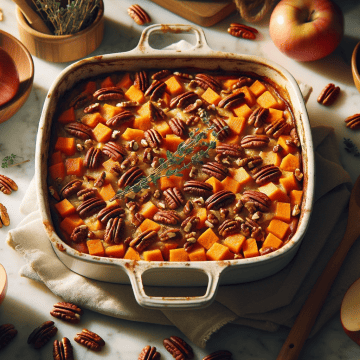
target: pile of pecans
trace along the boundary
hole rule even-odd
[[[12,191],[16,191],[18,190],[18,186],[17,185],[13,180],[6,176],[0,174],[0,191],[6,195],[11,195]],[[9,226],[10,224],[10,219],[8,214],[7,209],[1,202],[0,205],[0,229],[4,226]]]

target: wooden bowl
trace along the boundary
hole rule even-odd
[[[4,49],[11,57],[15,63],[19,74],[20,86],[18,91],[14,98],[13,98],[8,102],[0,107],[0,123],[4,122],[16,113],[26,101],[31,91],[34,77],[34,64],[31,55],[25,46],[17,39],[10,34],[0,30],[0,47]]]
[[[5,270],[3,266],[0,263],[0,305],[5,298],[6,293],[7,289],[7,275]]]
[[[97,15],[92,24],[85,29],[75,34],[67,35],[50,35],[42,33],[31,28],[29,24],[23,15],[19,7],[16,7],[16,17],[21,41],[26,45],[32,55],[45,60],[53,62],[66,62],[78,60],[86,56],[95,50],[102,42],[104,31],[104,4],[101,0]]]
[[[360,92],[360,73],[359,75],[360,67],[360,41],[355,47],[352,54],[351,65],[353,77],[355,85],[359,92]]]

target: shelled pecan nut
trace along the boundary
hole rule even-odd
[[[243,103],[244,103],[245,94],[242,92],[235,92],[225,97],[218,103],[218,107],[221,108],[227,109],[229,108],[233,108]]]
[[[220,190],[211,196],[205,201],[205,205],[208,211],[209,210],[218,210],[218,209],[227,207],[229,205],[234,202],[236,197],[234,193],[228,190]]]
[[[168,123],[171,129],[174,134],[180,137],[184,137],[187,133],[186,127],[184,122],[178,118],[174,117],[175,118],[170,119]]]
[[[190,81],[194,78],[193,75],[187,73],[175,71],[173,74],[177,77],[184,81],[188,81],[188,82]]]
[[[262,165],[263,161],[263,159],[259,156],[253,156],[246,159],[248,160],[246,164],[249,169],[252,169],[258,166]]]
[[[124,95],[124,94],[123,90],[119,87],[106,87],[108,88],[103,88],[99,89],[93,93],[93,97],[96,99],[100,101],[117,100],[122,99]]]
[[[118,217],[123,217],[125,213],[125,211],[120,205],[116,204],[112,204],[103,209],[98,213],[97,218],[101,223],[106,224],[111,218]]]
[[[81,203],[77,208],[76,210],[78,213],[80,217],[84,218],[89,217],[100,211],[102,209],[106,207],[106,203],[104,200],[97,198],[89,198]]]
[[[100,107],[100,103],[94,103],[84,108],[83,112],[86,114],[88,114],[92,113],[97,112],[99,111],[101,106]]]
[[[11,194],[13,192],[11,191],[16,191],[18,190],[18,186],[17,185],[13,180],[8,177],[4,175],[0,175],[0,191],[7,195]]]
[[[212,195],[213,188],[211,184],[206,183],[199,181],[193,180],[192,180],[185,182],[185,183],[183,187],[183,191],[190,194],[203,197],[205,199]]]
[[[214,177],[221,181],[225,179],[228,175],[229,171],[227,167],[217,162],[208,162],[203,165],[201,170],[205,173],[211,177]]]
[[[149,111],[151,120],[156,121],[154,122],[161,120],[165,120],[167,117],[166,113],[161,109],[157,106],[150,102],[149,107]]]
[[[183,209],[184,214],[186,215],[190,215],[191,211],[192,212],[194,208],[193,202],[190,200],[188,200],[185,205]]]
[[[239,214],[242,210],[244,206],[244,204],[242,200],[240,199],[238,199],[234,207],[233,206],[233,211],[235,214]]]
[[[215,150],[217,154],[219,154],[232,157],[239,158],[242,156],[242,147],[237,144],[228,144],[218,143]]]
[[[242,88],[244,86],[249,86],[251,85],[253,81],[252,79],[248,77],[243,76],[241,77],[240,77],[236,83],[232,86],[232,90],[239,89],[237,88]]]
[[[277,166],[273,165],[266,165],[262,167],[261,167],[258,172],[255,173],[253,177],[254,177],[256,183],[260,186],[261,186],[269,182],[273,182],[278,180],[280,178],[282,174],[281,170]]]
[[[95,169],[99,167],[101,165],[102,161],[102,153],[101,149],[92,147],[90,147],[85,156],[84,161],[84,166],[90,169]]]
[[[185,122],[186,122],[186,125],[191,126],[193,126],[197,124],[201,119],[199,116],[195,115],[192,115],[188,117]]]
[[[346,127],[350,128],[351,130],[355,130],[360,129],[360,114],[354,114],[354,115],[347,117],[345,120]]]
[[[118,182],[119,189],[125,187],[129,185],[133,185],[135,183],[140,180],[140,178],[144,176],[144,171],[139,168],[135,166],[133,166],[124,173],[123,174],[120,178]]]
[[[277,138],[289,128],[289,126],[286,121],[286,120],[282,118],[277,120],[276,120],[272,123],[266,126],[264,130],[265,130],[266,135],[271,136],[275,138]]]
[[[108,141],[103,147],[102,152],[103,150],[103,153],[111,158],[115,161],[122,161],[123,157],[124,157],[128,154],[123,146],[112,141]]]
[[[174,209],[176,209],[185,203],[185,200],[180,190],[176,187],[172,188],[165,189],[163,193],[165,197],[165,200],[169,208],[173,210]]]
[[[0,228],[2,228],[4,226],[9,226],[10,224],[10,218],[6,208],[3,204],[0,203]]]
[[[163,344],[166,350],[177,360],[189,360],[193,359],[194,356],[193,351],[190,345],[185,342],[184,340],[179,337],[175,336],[171,336],[170,338],[167,338],[163,340]]]
[[[134,225],[138,227],[145,219],[145,218],[142,214],[138,213],[135,213],[133,216],[132,214],[131,223]]]
[[[323,90],[322,90],[317,99],[318,103],[323,104],[321,105],[329,106],[333,104],[338,97],[340,93],[340,87],[336,86],[332,83],[327,84]]]
[[[109,244],[119,244],[121,241],[123,237],[123,229],[125,225],[125,224],[124,220],[120,217],[113,217],[108,220],[105,231],[104,236],[104,241]]]
[[[251,114],[248,119],[248,124],[253,126],[256,128],[257,128],[261,127],[266,120],[269,114],[269,110],[268,108],[258,107],[258,108],[254,110]]]
[[[300,139],[299,138],[298,133],[295,127],[290,130],[291,141],[293,145],[294,144],[296,147],[300,147],[301,145]]]
[[[179,240],[181,239],[181,234],[180,230],[175,228],[171,228],[164,231],[159,237],[161,241],[174,240],[174,239]]]
[[[181,227],[185,230],[184,231],[188,233],[191,232],[196,229],[196,228],[200,221],[200,218],[197,216],[189,216],[181,223]]]
[[[272,201],[271,200],[266,194],[259,191],[249,190],[243,192],[242,197],[242,201],[246,202],[251,201],[254,203],[256,208],[263,212],[268,212]]]
[[[121,113],[115,115],[111,118],[106,121],[106,125],[108,126],[112,126],[114,127],[119,126],[123,123],[130,121],[132,121],[135,119],[135,115],[130,111],[128,110],[127,110],[120,112]]]
[[[241,224],[239,221],[232,219],[227,219],[219,226],[218,231],[221,236],[226,237],[233,234],[238,233],[240,232],[240,228]]]
[[[160,360],[161,356],[159,352],[157,352],[156,347],[146,346],[145,346],[140,354],[138,358],[138,360]]]
[[[149,129],[144,132],[144,136],[150,147],[154,148],[158,148],[161,147],[163,139],[161,134],[155,129]]]
[[[77,192],[77,196],[79,200],[84,201],[89,199],[92,198],[96,197],[98,192],[96,188],[85,188],[87,189],[83,189]]]
[[[50,314],[54,317],[65,321],[71,323],[78,323],[80,322],[80,318],[83,313],[82,309],[75,305],[71,303],[65,302],[59,302],[55,304],[54,303],[53,308],[50,312]]]
[[[185,114],[197,111],[203,104],[203,101],[200,99],[196,99],[194,103],[187,105],[183,110],[183,111]]]
[[[211,76],[206,74],[197,74],[195,77],[195,81],[199,86],[205,90],[210,87],[213,91],[218,92],[221,90],[221,85],[218,80]]]
[[[173,73],[170,70],[166,69],[163,70],[159,71],[155,73],[151,76],[151,79],[155,80],[159,80],[165,78]]]
[[[198,95],[193,91],[187,91],[185,92],[180,94],[171,99],[170,103],[170,107],[171,109],[175,107],[179,108],[183,108],[194,102],[198,99]]]
[[[10,324],[4,324],[0,326],[0,350],[4,348],[14,339],[17,334],[17,330],[15,329],[14,325]]]
[[[158,222],[162,224],[169,225],[177,225],[180,221],[181,220],[179,215],[176,211],[172,210],[160,210],[154,215],[153,219]]]
[[[252,148],[259,148],[267,146],[270,140],[268,136],[264,135],[247,135],[242,138],[240,143],[242,147],[247,149]]]
[[[130,242],[129,246],[135,248],[138,252],[142,252],[144,250],[149,246],[156,241],[157,237],[157,233],[153,230],[146,230],[140,234]]]
[[[85,92],[82,92],[71,100],[69,104],[69,108],[74,107],[74,109],[77,109],[82,107],[93,100],[93,95]]]
[[[154,80],[145,92],[144,96],[150,96],[150,100],[152,101],[156,101],[160,98],[161,98],[164,93],[167,86],[163,81],[158,80]]]
[[[55,340],[53,344],[53,359],[56,360],[74,360],[73,352],[73,348],[71,343],[69,339],[65,337],[63,337],[61,341]]]
[[[277,249],[273,247],[263,247],[261,248],[260,248],[259,252],[261,256],[263,256],[275,251]]]
[[[43,346],[56,334],[58,329],[54,326],[54,322],[52,321],[47,321],[35,329],[33,331],[28,338],[27,343],[33,345],[34,348],[37,349],[41,348]]]
[[[63,127],[66,132],[74,137],[84,140],[90,139],[92,136],[92,129],[88,126],[84,124],[75,122],[67,124]]]
[[[219,118],[215,118],[211,120],[214,127],[214,132],[215,130],[217,134],[218,132],[218,139],[221,141],[223,141],[231,135],[231,131],[227,124],[223,119]]]
[[[258,33],[258,30],[252,27],[245,25],[237,23],[231,23],[230,26],[227,31],[231,35],[237,37],[239,37],[252,40],[256,38],[256,34]]]
[[[230,351],[224,350],[218,350],[220,351],[216,351],[204,357],[202,360],[231,360],[232,358],[232,354]]]
[[[60,196],[63,198],[67,198],[79,192],[82,186],[82,181],[80,180],[74,179],[76,180],[72,180],[63,187],[60,191]]]
[[[131,18],[139,25],[143,25],[151,22],[151,18],[150,17],[144,9],[140,6],[136,4],[132,5],[126,10]]]
[[[89,349],[95,351],[100,351],[105,344],[105,341],[98,335],[86,329],[83,329],[82,332],[76,334],[74,338],[75,341],[80,344],[85,346]]]
[[[82,225],[75,227],[74,230],[73,230],[70,237],[73,242],[78,243],[84,242],[87,239],[88,235],[88,227],[86,225]]]
[[[149,81],[147,72],[143,70],[142,70],[135,73],[134,85],[140,89],[143,93],[146,91],[149,86]]]

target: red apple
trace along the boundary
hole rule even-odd
[[[342,38],[344,29],[344,23],[343,14],[340,8],[330,0],[281,0],[274,9],[271,15],[269,27],[271,38],[280,51],[292,58],[299,61],[313,61],[324,57],[333,52],[340,42]]]
[[[342,326],[346,334],[354,341],[360,346],[360,278],[353,283],[347,291],[342,301],[340,313],[340,317]]]

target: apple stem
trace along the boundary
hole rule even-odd
[[[312,10],[308,17],[307,22],[311,22],[313,19],[313,15],[315,12],[315,10]]]

